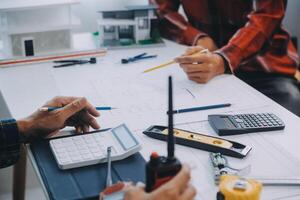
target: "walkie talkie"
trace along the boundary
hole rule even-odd
[[[173,77],[169,76],[168,83],[169,88],[168,93],[169,99],[168,103],[169,103],[168,108],[169,112],[168,112],[168,140],[167,138],[168,146],[167,144],[168,155],[167,157],[163,156],[159,156],[156,152],[153,152],[150,157],[150,161],[146,165],[146,192],[150,192],[154,190],[170,180],[179,172],[182,166],[180,162],[174,155],[174,145],[175,145],[173,129],[173,95],[172,82],[172,78]]]

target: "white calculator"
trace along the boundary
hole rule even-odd
[[[50,140],[50,146],[56,160],[60,169],[68,169],[86,166],[106,162],[107,151],[107,147],[111,146],[111,160],[114,161],[123,159],[138,152],[141,148],[141,144],[137,138],[129,129],[125,124],[123,124],[108,131],[104,132],[99,132],[68,137]]]

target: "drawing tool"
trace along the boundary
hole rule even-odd
[[[62,60],[54,61],[54,63],[80,63],[85,62],[92,63],[96,63],[96,58],[92,57],[92,58],[89,59],[91,60]]]
[[[60,65],[53,66],[54,68],[69,67],[67,66],[81,65],[90,63],[91,64],[96,64],[97,62],[96,58],[95,57],[91,57],[93,58],[90,58],[90,60],[68,60],[54,61],[54,63],[64,63]]]
[[[38,110],[43,111],[47,111],[49,112],[59,109],[63,108],[61,107],[42,107]],[[96,110],[102,110],[100,111],[107,110],[111,110],[116,109],[118,108],[108,107],[95,107]]]
[[[218,104],[205,106],[197,107],[188,108],[175,110],[172,112],[175,114],[190,112],[205,110],[220,108],[228,107],[232,105],[230,103],[226,103],[224,104]]]
[[[122,59],[121,58],[121,63],[124,64],[126,64],[130,62],[134,62],[140,60],[146,59],[153,58],[157,57],[157,55],[151,55],[147,56],[146,57],[147,53],[144,53],[140,54],[136,56],[130,58]]]
[[[147,73],[161,68],[171,65],[177,63],[175,61],[172,61],[165,63],[161,65],[148,69],[144,71],[143,72],[143,73]]]
[[[103,56],[107,53],[105,49],[97,49],[95,50],[81,51],[71,52],[56,54],[52,54],[40,56],[28,57],[25,58],[23,57],[13,59],[3,60],[0,61],[0,68],[4,67],[8,67],[21,65],[32,64],[47,62],[60,60],[71,59],[79,58],[96,57]]]
[[[110,187],[113,183],[112,181],[111,168],[111,148],[113,147],[109,146],[111,147],[107,147],[107,172],[106,183],[106,187]]]
[[[169,62],[168,62],[152,68],[146,69],[148,70],[143,71],[143,73],[147,73],[158,69],[163,68],[176,63],[174,60]],[[201,51],[194,54],[190,54],[193,55],[200,53],[208,53],[209,51],[208,49],[205,49],[201,50]]]

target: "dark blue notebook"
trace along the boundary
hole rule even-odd
[[[30,145],[33,155],[34,156],[42,178],[48,192],[50,199],[61,200],[98,199],[99,192],[105,188],[106,180],[107,164],[99,164],[80,168],[65,170],[59,169],[49,146],[49,141],[43,140]],[[112,175],[114,183],[118,181],[126,181],[139,182],[137,181],[145,182],[145,159],[138,153],[137,153],[123,160],[112,162]]]

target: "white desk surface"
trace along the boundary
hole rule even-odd
[[[133,105],[129,101],[131,96],[133,103],[145,105],[138,100],[146,100],[150,97],[153,104],[161,100],[164,105],[167,101],[167,94],[165,90],[167,86],[167,75],[172,74],[174,78],[175,87],[187,87],[201,95],[199,102],[205,104],[211,101],[217,101],[224,99],[224,101],[234,101],[234,106],[228,110],[221,109],[198,113],[193,121],[201,121],[190,124],[178,125],[178,127],[209,134],[216,135],[205,120],[210,113],[231,112],[272,112],[279,116],[286,124],[285,130],[266,133],[256,133],[247,135],[231,136],[226,138],[246,144],[253,145],[253,149],[244,160],[230,158],[230,162],[239,165],[253,164],[253,174],[272,176],[289,174],[300,167],[299,142],[300,119],[290,112],[231,75],[225,75],[214,79],[207,85],[198,85],[187,80],[183,72],[176,65],[150,73],[146,75],[140,74],[144,69],[165,62],[182,53],[187,48],[167,41],[165,47],[142,49],[118,50],[110,51],[107,56],[99,59],[98,65],[86,65],[55,69],[52,63],[46,63],[29,66],[5,68],[0,70],[0,89],[7,105],[13,116],[18,119],[30,114],[54,96],[61,95],[81,95],[86,96],[95,104],[111,100],[116,103],[122,103],[119,98],[124,94],[124,107],[125,112],[119,111],[118,115],[123,117],[113,120],[114,114],[103,112],[99,121],[103,127],[115,126],[124,121],[138,134],[144,145],[141,152],[147,161],[151,151],[155,150],[162,154],[166,154],[166,146],[164,142],[155,140],[142,135],[142,129],[146,129],[149,125],[158,124],[166,125],[167,117],[163,114],[166,110],[151,112],[151,108],[147,110],[132,110],[125,108],[126,104]],[[198,191],[197,199],[215,199],[217,188],[213,183],[213,176],[207,152],[177,145],[175,154],[181,161],[191,163],[195,168],[192,172],[192,180]],[[261,199],[300,199],[300,187],[264,187]],[[120,64],[120,59],[136,55],[143,52],[160,55],[155,59],[151,59],[131,64],[124,65]],[[153,86],[162,93],[162,97],[152,96],[147,93],[145,98],[142,94],[132,95],[129,90],[132,89],[138,91],[144,87],[147,92]],[[192,117],[187,115],[175,115],[175,122],[184,122]],[[179,105],[186,106],[183,97],[180,91],[178,97],[174,95]],[[145,112],[150,112],[150,116],[145,113],[144,122],[133,117],[137,112],[140,119]],[[106,95],[120,95],[117,97],[102,97],[102,93]],[[116,93],[124,89],[128,90],[126,94]],[[300,172],[294,175],[300,177]],[[290,167],[285,170],[285,166]]]

